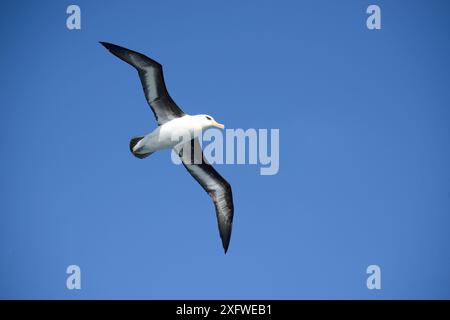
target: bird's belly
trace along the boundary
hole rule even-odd
[[[194,128],[182,118],[178,118],[168,122],[159,127],[149,134],[143,138],[142,143],[143,150],[146,152],[154,152],[158,150],[166,149],[175,147],[178,144],[183,143],[189,141],[197,136],[201,131],[197,130]]]
[[[174,147],[181,142],[184,142],[185,138],[189,140],[191,139],[189,133],[183,132],[177,132],[172,130],[170,131],[163,130],[159,130],[158,129],[144,137],[142,141],[142,151],[149,152],[154,152],[160,150],[173,148]]]
[[[198,135],[200,131],[195,129],[193,126],[188,123],[182,118],[178,118],[180,119],[173,120],[167,123],[160,127],[159,134],[159,139],[163,142],[171,145],[172,147],[180,143],[183,143],[189,141]]]

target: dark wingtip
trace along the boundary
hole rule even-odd
[[[230,241],[230,238],[226,239],[223,239],[222,242],[225,255],[226,254],[228,250]]]
[[[222,221],[218,223],[220,224],[219,225],[220,237],[222,241],[222,245],[224,250],[225,255],[226,254],[228,250],[231,238],[232,226],[232,222],[230,223],[226,223]]]
[[[107,42],[99,41],[99,43],[109,50],[115,45],[112,44]]]

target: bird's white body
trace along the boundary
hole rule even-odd
[[[209,127],[220,125],[212,119],[212,117],[205,115],[185,115],[182,117],[173,119],[159,126],[152,132],[143,137],[134,147],[133,150],[135,151],[139,150],[139,153],[152,153],[156,151],[175,147],[179,144],[181,144],[199,136],[203,130]]]

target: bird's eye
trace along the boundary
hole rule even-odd
[[[208,119],[206,120],[212,120],[212,118],[208,116],[204,116]]]

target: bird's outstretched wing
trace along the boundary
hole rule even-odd
[[[177,106],[170,96],[166,88],[161,64],[142,54],[107,42],[99,42],[113,54],[122,60],[128,63],[137,69],[144,91],[146,99],[152,110],[159,125],[161,125],[170,120],[183,116],[184,112]]]
[[[234,210],[231,185],[205,160],[199,141],[196,138],[175,148],[179,155],[185,167],[188,171],[211,197],[214,203],[218,222],[219,231],[225,253],[227,252],[231,235]]]

